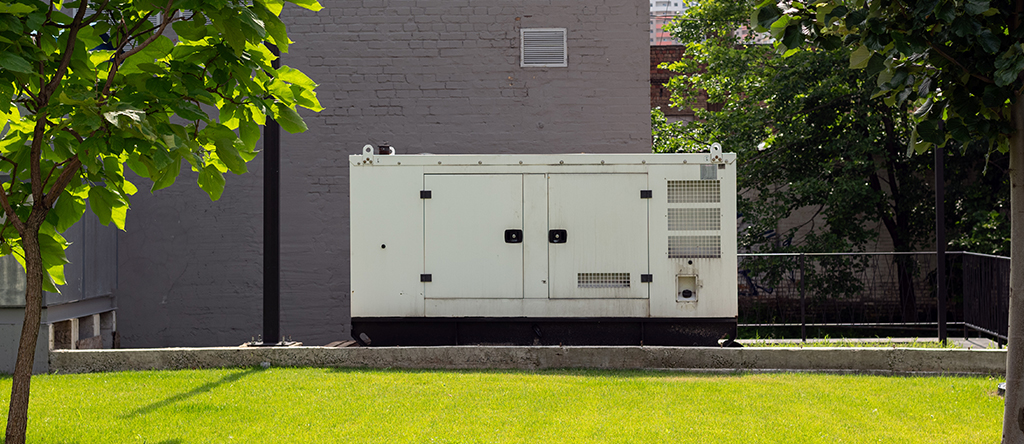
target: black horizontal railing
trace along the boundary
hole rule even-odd
[[[738,254],[738,286],[739,322],[741,326],[801,326],[801,336],[806,338],[806,326],[829,327],[915,327],[938,326],[941,320],[936,281],[936,252],[859,252],[855,253],[758,253]],[[1009,298],[1009,258],[968,252],[946,252],[946,271],[944,278],[946,291],[945,324],[962,325],[966,336],[969,329],[1005,344]]]

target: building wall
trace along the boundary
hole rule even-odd
[[[282,15],[294,42],[283,63],[299,68],[319,83],[318,93],[325,110],[320,113],[302,112],[310,128],[306,134],[282,135],[281,242],[281,334],[314,345],[348,338],[349,247],[347,155],[358,153],[364,144],[389,143],[402,153],[487,153],[650,152],[649,94],[648,3],[635,1],[527,0],[513,3],[494,0],[365,0],[361,2],[322,1],[324,8],[316,14],[288,5]],[[195,175],[186,169],[175,185],[151,195],[144,191],[133,197],[126,231],[119,239],[118,327],[124,347],[233,345],[248,341],[262,332],[262,157],[250,163],[250,175],[227,177],[227,188],[220,201],[212,203],[195,184]],[[567,27],[568,68],[523,68],[519,66],[519,29],[525,28]]]

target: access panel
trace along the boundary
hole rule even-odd
[[[436,299],[523,298],[523,242],[530,241],[523,238],[523,178],[522,174],[434,175],[424,175],[424,189],[431,192],[423,194],[424,240],[424,264],[425,298]]]
[[[643,276],[649,273],[648,228],[648,198],[643,195],[648,183],[646,174],[550,174],[548,181],[550,299],[592,298],[597,299],[622,298],[648,298],[650,287]]]

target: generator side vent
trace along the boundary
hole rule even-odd
[[[578,273],[578,288],[626,288],[630,287],[630,273]]]
[[[720,180],[675,180],[673,181],[668,181],[667,191],[668,203],[720,203],[721,199]]]
[[[668,236],[668,254],[669,258],[721,258],[721,236]]]
[[[721,227],[721,211],[717,208],[668,208],[668,230],[673,231],[696,230],[696,231],[719,230]]]

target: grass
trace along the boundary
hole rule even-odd
[[[861,442],[932,443],[997,442],[1000,436],[1003,400],[995,394],[997,379],[973,377],[898,377],[785,374],[700,375],[668,372],[551,371],[539,372],[476,372],[268,368],[108,373],[73,375],[43,375],[33,378],[28,441],[36,443],[304,443],[308,442],[393,443],[590,443]],[[0,377],[0,405],[6,405],[11,379]]]

